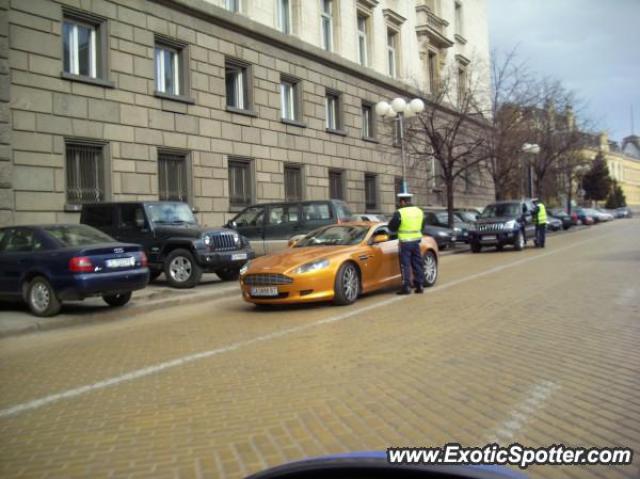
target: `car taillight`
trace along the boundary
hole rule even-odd
[[[69,270],[76,273],[83,272],[93,272],[93,266],[89,257],[84,256],[82,257],[74,257],[70,259],[69,264]]]
[[[143,252],[141,252],[140,263],[141,267],[147,267],[148,265],[148,259],[145,253]]]

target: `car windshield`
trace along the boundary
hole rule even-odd
[[[472,213],[468,212],[458,212],[457,215],[461,220],[461,221],[468,222],[473,222],[475,221],[477,216]]]
[[[115,241],[114,239],[98,230],[85,225],[51,225],[43,227],[44,231],[49,235],[54,238],[65,247],[85,246],[95,244]]]
[[[353,245],[359,243],[364,239],[369,229],[369,226],[355,225],[332,225],[312,232],[298,242],[294,247],[319,246],[340,246]]]
[[[448,213],[444,212],[440,212],[436,214],[437,219],[439,223],[444,225],[448,225]],[[459,224],[463,223],[461,219],[458,216],[454,215],[453,220],[455,224]]]
[[[150,221],[157,224],[198,224],[189,206],[184,203],[159,203],[157,204],[150,204],[146,206],[147,211]]]
[[[480,218],[503,217],[514,217],[518,216],[522,213],[521,208],[519,203],[500,203],[498,204],[492,204],[486,207],[480,216]]]

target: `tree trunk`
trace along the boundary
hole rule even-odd
[[[454,220],[453,221],[454,198],[454,178],[446,178],[447,200],[448,224],[449,228],[453,228]]]

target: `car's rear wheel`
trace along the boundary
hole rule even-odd
[[[335,279],[334,292],[334,303],[338,305],[346,305],[354,303],[360,294],[360,280],[358,271],[353,263],[344,263],[339,269]]]
[[[216,273],[222,281],[233,281],[238,279],[239,277],[239,269],[225,269],[221,270],[217,270]]]
[[[481,252],[482,248],[482,246],[480,243],[476,242],[471,242],[471,250],[473,253],[477,253]]]
[[[103,300],[110,306],[115,307],[119,307],[123,306],[129,302],[132,295],[131,291],[126,293],[117,294],[109,295],[104,295]]]
[[[523,235],[521,231],[518,231],[517,235],[514,242],[514,247],[516,251],[520,251],[523,250],[524,246],[524,239]]]
[[[427,251],[423,257],[424,263],[424,267],[425,287],[432,287],[436,283],[438,275],[438,265],[436,256],[433,251]]]
[[[51,285],[46,278],[39,276],[33,279],[29,284],[26,297],[28,306],[33,314],[40,317],[47,317],[55,315],[60,311],[61,303],[58,299]]]
[[[191,288],[197,285],[201,279],[202,271],[196,262],[191,252],[185,249],[177,249],[170,252],[165,261],[165,275],[170,285],[176,288]]]

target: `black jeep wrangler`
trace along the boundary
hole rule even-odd
[[[469,240],[472,252],[477,253],[485,246],[495,246],[499,251],[503,249],[504,245],[513,245],[516,250],[522,250],[528,238],[535,238],[535,226],[532,221],[532,215],[535,207],[531,199],[501,201],[487,205],[474,224],[470,225]]]
[[[234,280],[238,278],[240,268],[255,255],[246,238],[232,230],[221,228],[205,228],[199,225],[187,203],[168,201],[146,201],[144,202],[120,202],[87,204],[83,205],[80,222],[96,228],[120,241],[143,245],[148,258],[152,281],[164,272],[170,285],[177,288],[191,288],[198,284],[203,271],[214,272],[223,280]]]

